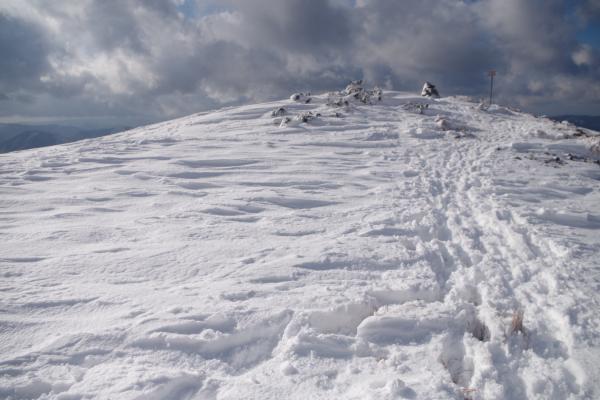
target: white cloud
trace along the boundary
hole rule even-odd
[[[591,47],[583,45],[577,49],[572,53],[572,58],[574,63],[579,66],[593,65],[594,61],[594,57]]]

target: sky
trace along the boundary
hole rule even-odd
[[[0,122],[66,122],[88,126],[139,125],[231,105],[287,98],[295,91],[321,92],[342,89],[349,80],[364,79],[367,85],[418,93],[424,81],[434,82],[442,95],[464,95],[479,98],[488,97],[489,81],[487,70],[496,69],[495,98],[501,103],[543,115],[574,114],[600,115],[600,0],[56,0],[1,0],[0,5]]]

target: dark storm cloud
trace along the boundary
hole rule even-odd
[[[585,23],[593,21],[600,21],[600,0],[586,0],[578,9],[578,13]]]
[[[500,56],[494,52],[487,35],[483,35],[475,9],[456,1],[409,0],[402,3],[404,7],[399,7],[397,3],[381,0],[367,2],[363,8],[358,10],[365,31],[360,43],[361,47],[371,51],[370,59],[368,63],[371,79],[380,80],[385,77],[373,72],[373,66],[378,69],[382,65],[390,66],[389,72],[406,85],[418,86],[423,79],[438,80],[447,90],[470,89],[469,85],[477,84],[482,72],[499,62]]]
[[[43,30],[36,26],[19,19],[3,14],[0,10],[0,91],[12,92],[21,89],[35,88],[39,83],[39,78],[49,68],[48,59],[49,45],[45,39]]]
[[[360,24],[353,24],[351,9],[335,6],[330,1],[316,0],[289,0],[285,1],[257,0],[252,1],[236,0],[231,2],[244,17],[246,21],[241,31],[256,44],[261,44],[282,51],[308,53],[319,55],[333,51],[345,51],[350,47],[355,39],[355,35],[361,28]]]
[[[576,45],[574,28],[567,16],[564,1],[560,0],[491,0],[484,4],[480,12],[484,27],[494,34],[496,48],[504,53],[514,64],[521,64],[526,68],[547,69],[553,72],[558,72],[572,65],[569,51]]]
[[[82,32],[88,29],[91,37],[99,49],[111,51],[121,48],[125,48],[134,52],[143,52],[147,51],[145,44],[140,36],[142,35],[131,7],[123,7],[124,2],[120,0],[106,0],[92,2],[90,6],[86,11],[85,17],[82,21],[78,21]]]
[[[163,78],[151,93],[159,95],[171,93],[175,91],[181,93],[192,93],[204,89],[221,91],[227,97],[239,95],[243,95],[256,85],[269,85],[270,81],[278,82],[278,70],[284,71],[284,61],[271,52],[264,52],[259,49],[247,49],[236,43],[221,40],[212,42],[196,47],[188,54],[185,47],[174,46],[166,50],[153,61],[153,71]]]
[[[505,102],[524,106],[530,110],[551,112],[568,107],[590,111],[600,97],[598,78],[600,67],[597,51],[577,42],[576,28],[598,17],[598,0],[581,1],[578,7],[568,7],[567,0],[408,0],[400,1],[378,0],[188,0],[184,7],[183,0],[90,0],[54,2],[7,0],[0,7],[0,92],[4,100],[0,114],[25,113],[32,115],[51,112],[93,116],[124,114],[146,115],[149,120],[189,113],[221,104],[280,98],[296,90],[328,90],[340,87],[349,79],[366,78],[369,82],[401,90],[417,90],[424,80],[434,80],[445,94],[481,95],[487,88],[486,70],[493,68],[499,70],[499,95]],[[190,1],[196,1],[195,10],[213,10],[193,18],[181,14],[182,9],[190,10]],[[16,107],[17,96],[32,98],[30,107]],[[61,98],[60,105],[53,103],[52,98]]]

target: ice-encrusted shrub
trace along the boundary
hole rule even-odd
[[[364,104],[373,104],[378,101],[381,101],[383,96],[383,91],[378,87],[368,90],[363,87],[363,80],[357,80],[349,83],[344,90],[337,92],[332,92],[328,94],[328,100],[327,104],[330,106],[337,107],[348,106],[351,101],[358,101]]]
[[[327,105],[331,107],[339,107],[348,106],[349,102],[346,98],[341,96],[337,93],[329,93],[328,96]]]
[[[435,123],[440,129],[445,131],[453,129],[450,123],[447,119],[442,117],[438,115],[435,119]]]
[[[600,136],[596,136],[590,139],[591,144],[590,147],[590,152],[595,155],[600,155]]]
[[[283,107],[279,107],[278,109],[272,111],[271,116],[274,117],[279,117],[283,116],[287,114],[287,110]]]
[[[429,109],[429,104],[427,103],[409,102],[403,105],[402,104],[402,108],[407,111],[419,113],[417,114],[424,114],[425,110]]]
[[[306,93],[301,92],[299,93],[295,93],[290,96],[290,100],[297,102],[308,104],[312,101],[311,93],[310,92],[306,92]]]
[[[341,92],[347,96],[350,96],[366,104],[372,104],[376,101],[381,101],[383,93],[381,89],[377,86],[371,90],[367,90],[363,88],[362,83],[363,80],[353,81]]]
[[[310,112],[303,112],[294,116],[293,118],[288,117],[284,117],[281,121],[280,125],[281,127],[297,125],[301,123],[306,123],[317,118],[322,115],[319,113],[315,113],[308,111]]]
[[[378,87],[368,90],[364,89],[362,85],[362,80],[350,82],[343,91],[335,92],[328,93],[328,99],[326,104],[331,107],[340,107],[349,106],[351,102],[356,101],[366,104],[374,104],[374,102],[381,101],[383,96],[383,91]],[[282,127],[297,125],[301,123],[307,123],[317,118],[321,117],[321,113],[303,112],[293,116],[287,116],[288,112],[285,108],[281,107],[271,112],[271,116],[274,118],[274,122]],[[299,92],[291,95],[289,99],[295,102],[307,104],[312,101],[311,92]],[[326,115],[331,117],[340,118],[344,116],[336,111],[333,115]]]
[[[488,111],[489,107],[489,104],[484,100],[480,100],[478,103],[478,105],[476,107],[477,110],[484,111]]]
[[[349,95],[362,92],[364,90],[362,86],[363,81],[361,80],[357,80],[355,81],[351,81],[346,87],[343,91],[346,95]]]

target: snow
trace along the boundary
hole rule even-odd
[[[287,100],[202,113],[102,138],[0,156],[0,304],[0,398],[13,399],[591,399],[599,397],[600,338],[598,253],[600,249],[600,167],[591,146],[598,141],[595,131],[580,136],[576,128],[496,106],[486,111],[462,98],[426,99],[411,94],[384,92],[382,101],[371,105],[357,101],[331,108],[327,95],[313,96],[310,103]],[[315,118],[292,124],[281,124],[281,116],[310,115]]]

